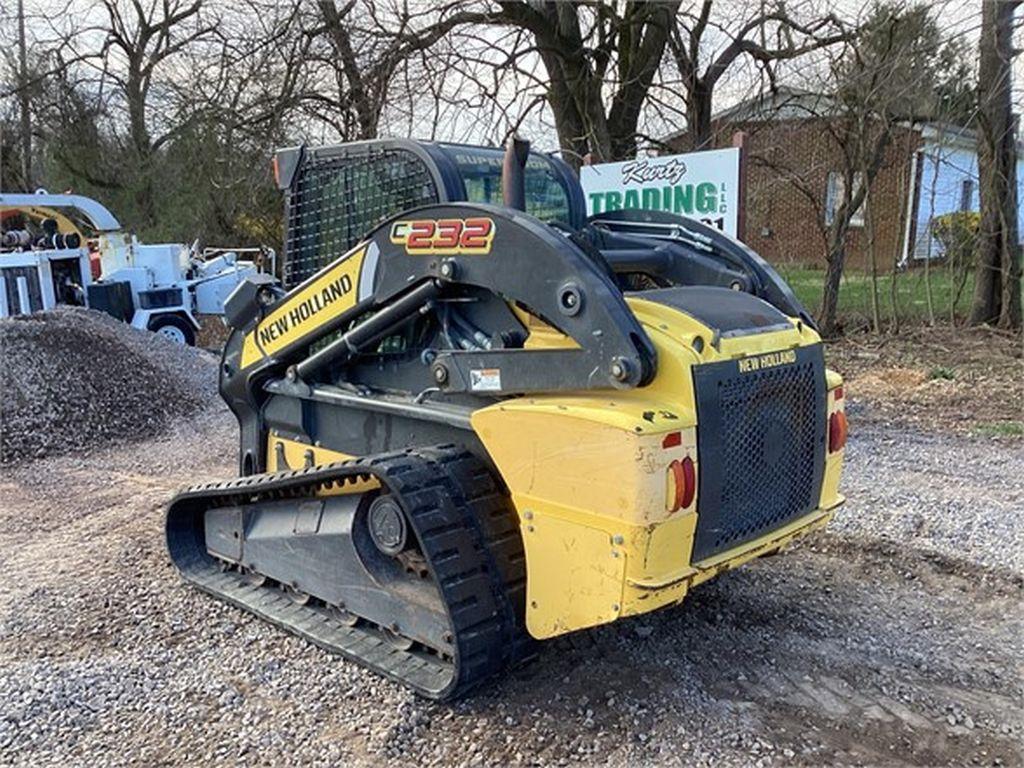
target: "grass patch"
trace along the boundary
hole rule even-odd
[[[958,295],[959,286],[945,265],[937,265],[931,270],[927,282],[923,268],[919,267],[902,272],[878,275],[878,299],[882,322],[887,326],[892,320],[894,299],[897,316],[901,322],[919,323],[928,321],[928,282],[931,286],[932,310],[936,321],[949,320],[952,312],[956,317],[963,317],[969,311],[973,287],[973,274],[968,276],[967,281]],[[868,321],[871,316],[871,277],[863,272],[847,271],[841,282],[838,308],[840,317],[850,320]],[[816,316],[820,309],[825,272],[821,269],[780,265],[777,269],[790,285],[803,304]]]
[[[978,424],[975,428],[975,433],[980,436],[993,437],[1020,437],[1024,436],[1024,422],[1014,421],[1007,422],[987,423]]]
[[[935,380],[939,379],[944,380],[953,380],[957,377],[954,369],[942,366],[933,367],[929,372],[928,377],[931,380]]]

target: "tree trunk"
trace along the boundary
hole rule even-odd
[[[333,0],[320,0],[319,5],[321,16],[327,28],[334,51],[340,61],[340,70],[347,92],[337,94],[339,106],[343,99],[348,101],[354,111],[358,123],[356,137],[361,140],[376,138],[383,94],[378,94],[378,99],[371,95],[371,88],[366,81],[355,52],[346,25],[350,23],[344,14],[340,14]],[[378,84],[385,93],[388,77],[383,77],[384,84]],[[339,91],[343,84],[339,81]]]
[[[624,160],[635,157],[637,150],[637,128],[641,113],[654,78],[659,70],[673,20],[680,2],[668,3],[633,3],[626,6],[623,25],[619,33],[618,50],[619,85],[614,93],[608,113],[607,123],[611,138],[613,159]]]
[[[578,171],[584,157],[589,151],[583,121],[577,108],[570,89],[563,75],[558,55],[543,48],[540,54],[549,75],[549,88],[547,98],[553,114],[560,147],[563,153],[563,159]]]
[[[1011,93],[1012,24],[1016,2],[982,2],[982,28],[980,40],[979,79],[981,86],[979,113],[979,188],[981,203],[980,239],[975,279],[975,287],[969,321],[973,325],[1004,322],[1009,326],[1020,325],[1019,286],[1015,298],[1010,298],[1019,279],[1015,190],[1010,187],[1015,179],[1012,112]],[[1012,302],[1003,309],[1004,297]]]
[[[23,189],[27,192],[33,191],[34,184],[31,125],[31,100],[28,86],[27,53],[25,30],[24,0],[18,0],[18,42],[19,72],[18,76],[21,143],[22,181]]]
[[[712,116],[712,90],[702,78],[695,78],[687,99],[687,118],[692,150],[712,149],[713,140],[711,120]]]
[[[897,248],[889,265],[890,273],[889,295],[891,315],[889,333],[894,335],[899,332],[900,324],[897,299],[898,291],[897,283],[901,265],[903,261],[903,247],[897,239]],[[910,179],[910,171],[917,168],[912,161],[906,160],[900,164],[897,188],[902,191],[908,189],[908,180],[911,184],[908,195],[900,195],[899,221],[904,221],[912,215],[911,208],[913,204],[915,181]],[[914,152],[914,131],[905,131],[906,138],[904,151],[907,158],[912,157]],[[908,241],[903,241],[907,250],[906,256],[909,261],[913,244]]]
[[[900,330],[900,319],[898,307],[898,282],[900,271],[895,265],[892,268],[890,283],[890,301],[892,316],[889,330],[890,334],[895,335],[899,334]]]
[[[924,273],[926,304],[929,326],[935,326],[935,316],[931,277],[931,265],[934,236],[932,229],[935,218],[935,201],[937,193],[937,187],[940,170],[942,135],[940,128],[939,139],[939,148],[934,160],[934,168],[929,197],[928,230],[927,237],[927,251],[924,263]]]
[[[142,83],[141,64],[131,63],[126,84],[126,94],[129,122],[129,136],[132,152],[132,159],[135,166],[133,179],[138,207],[137,225],[141,228],[147,228],[155,224],[157,219],[154,183],[153,152],[152,142],[146,122],[146,103],[147,93]]]
[[[865,213],[865,237],[867,244],[870,274],[870,285],[871,293],[870,297],[872,326],[873,333],[879,334],[881,330],[881,323],[878,278],[878,270],[874,222],[873,199],[869,186],[865,193],[864,203]],[[866,167],[862,172],[866,179],[868,175]]]
[[[1001,275],[1002,231],[999,199],[1001,195],[1000,172],[998,166],[997,151],[992,140],[991,132],[983,126],[979,151],[979,192],[981,203],[978,252],[975,274],[975,283],[969,324],[974,325],[993,323],[999,318],[1001,298]]]
[[[559,142],[568,162],[577,166],[585,155],[590,154],[595,162],[609,162],[633,157],[637,149],[637,123],[666,47],[671,24],[680,2],[623,4],[623,16],[610,21],[608,16],[599,23],[608,25],[595,33],[589,20],[580,21],[580,4],[564,2],[501,2],[500,21],[530,31],[547,72],[549,84],[547,99],[554,115]],[[606,90],[610,79],[594,49],[595,37],[600,37],[601,48],[606,56],[613,47],[617,53],[618,80],[608,102]]]
[[[892,122],[880,124],[879,131],[870,142],[866,142],[862,116],[849,128],[856,136],[850,146],[854,147],[853,157],[858,160],[848,164],[843,170],[844,179],[843,198],[828,227],[828,241],[826,278],[823,292],[820,322],[824,336],[836,336],[839,329],[837,318],[838,297],[846,256],[846,239],[852,220],[865,201],[869,191],[883,163],[887,149],[892,139]],[[861,184],[855,185],[858,170],[861,176]]]
[[[578,112],[582,118],[589,151],[593,156],[595,162],[609,162],[620,159],[615,156],[611,134],[608,127],[601,90],[603,83],[594,81],[585,62],[581,60],[577,61],[572,57],[563,60],[563,65],[566,69],[568,87],[575,96]]]
[[[1001,309],[998,325],[1002,328],[1011,329],[1020,328],[1022,324],[1021,291],[1021,249],[1019,241],[1018,203],[1017,196],[1017,159],[1016,155],[1015,126],[1011,115],[1009,130],[1003,138],[1003,153],[1006,178],[1006,193],[1003,199],[1003,216],[1001,222],[1004,234],[1001,255],[1002,294],[1000,299]]]
[[[829,234],[827,264],[820,315],[820,324],[822,335],[827,338],[838,336],[838,323],[837,319],[838,301],[846,253],[846,240],[847,226],[844,222],[837,222]]]

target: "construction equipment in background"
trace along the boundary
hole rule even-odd
[[[274,167],[286,200],[285,290],[259,275],[244,282],[227,301],[228,340],[221,364],[221,392],[240,424],[240,477],[183,491],[169,505],[165,531],[170,555],[187,581],[434,699],[454,697],[529,656],[533,642],[679,603],[693,586],[825,525],[838,505],[846,425],[841,377],[825,368],[822,345],[812,320],[777,274],[747,247],[705,225],[670,214],[629,210],[585,218],[581,189],[571,168],[514,140],[506,150],[395,140],[279,151]]]
[[[266,268],[273,274],[275,254],[271,249],[207,249],[200,254],[197,244],[143,244],[122,229],[116,218],[96,200],[74,195],[29,194],[0,194],[0,317],[44,311],[61,304],[86,306],[109,314],[140,329],[148,329],[178,343],[193,345],[199,325],[196,315],[222,315],[225,299],[243,280]],[[255,261],[240,259],[241,253],[253,253]]]

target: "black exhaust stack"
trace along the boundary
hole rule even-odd
[[[514,135],[508,138],[503,162],[502,181],[502,192],[505,207],[525,211],[526,196],[525,191],[525,168],[530,148],[530,142]]]

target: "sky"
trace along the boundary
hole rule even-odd
[[[465,104],[446,104],[437,109],[429,102],[408,108],[396,108],[385,120],[383,129],[387,134],[483,143],[497,143],[529,104],[534,104],[518,131],[531,138],[539,149],[556,149],[557,143],[550,111],[536,101],[540,91],[536,86],[524,92],[530,78],[520,75],[497,78],[496,98]],[[55,26],[75,29],[98,40],[103,37],[105,16],[92,0],[25,0],[30,45],[53,36]],[[957,36],[976,49],[980,22],[981,0],[970,2],[941,0],[932,4],[948,35]],[[715,109],[720,110],[754,94],[765,83],[747,60],[732,67],[717,87]],[[794,13],[831,7],[838,15],[848,18],[867,12],[867,4],[853,0],[790,0],[788,7]],[[679,113],[651,106],[646,110],[640,129],[652,135],[664,135],[685,127]],[[15,46],[14,0],[5,0],[0,16],[0,32],[0,67],[9,66]],[[495,79],[483,63],[469,74],[448,67],[444,87],[450,95],[471,93],[476,86],[468,76],[474,75],[491,83]],[[808,72],[818,65],[813,55],[779,66],[780,82],[793,84],[808,80]],[[750,10],[751,2],[742,0],[718,0],[712,19],[737,19]],[[1024,57],[1019,57],[1014,66],[1016,103],[1024,106]],[[708,35],[709,48],[703,53],[708,59],[729,42],[721,32]],[[331,141],[330,132],[314,123],[301,127],[311,140]],[[656,92],[657,97],[677,110],[681,107],[680,98],[671,88]],[[544,79],[544,69],[536,58],[527,61],[524,68],[533,70],[538,81]],[[485,33],[472,42],[479,48],[480,40],[493,42],[498,39]],[[1024,24],[1017,25],[1019,45],[1024,48]],[[490,52],[490,61],[498,61],[498,54]],[[0,71],[0,82],[6,79]]]

